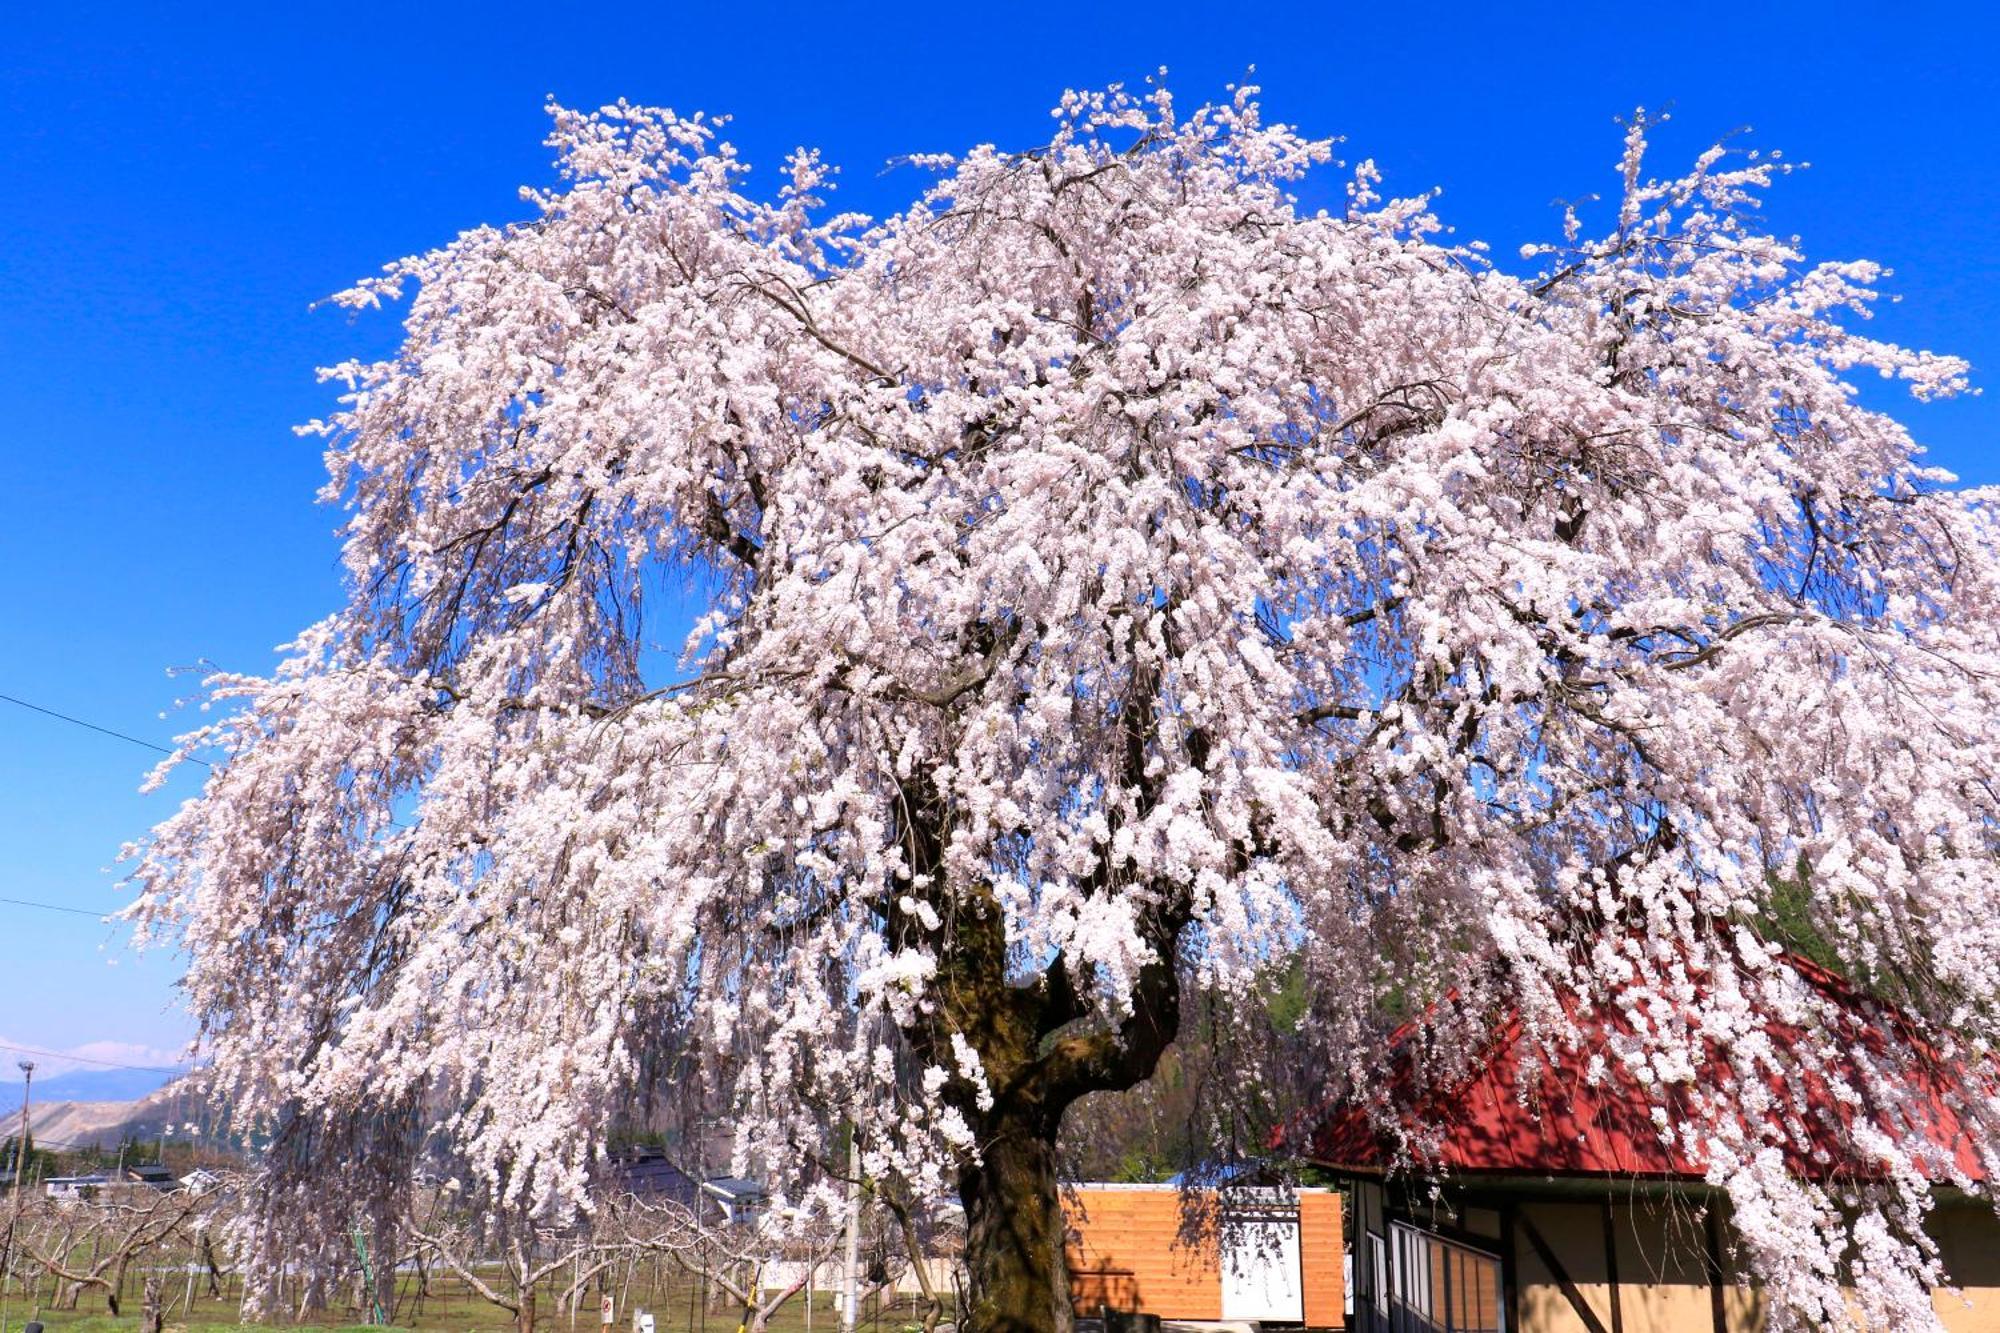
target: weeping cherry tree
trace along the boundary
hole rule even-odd
[[[1863,336],[1880,269],[1816,263],[1758,227],[1754,206],[1783,163],[1718,147],[1665,180],[1647,174],[1645,117],[1628,126],[1617,200],[1504,263],[1448,237],[1427,198],[1385,199],[1369,162],[1328,185],[1332,146],[1263,120],[1252,89],[1187,113],[1160,87],[1065,96],[1045,147],[913,158],[928,185],[882,222],[829,209],[830,169],[802,150],[761,195],[715,121],[630,105],[552,112],[559,184],[527,193],[527,221],[471,230],[339,298],[405,312],[395,354],[336,368],[323,501],[342,507],[347,597],[269,677],[214,677],[222,718],[182,743],[216,761],[203,791],[139,849],[137,920],[187,951],[187,992],[235,1113],[361,1165],[303,1187],[274,1165],[249,1254],[390,1216],[420,1154],[449,1153],[485,1206],[533,1224],[585,1205],[595,1144],[663,1048],[733,1108],[739,1169],[764,1174],[802,1217],[838,1210],[848,1127],[871,1187],[966,1207],[970,1330],[1069,1328],[1053,1143],[1077,1098],[1147,1079],[1192,997],[1238,994],[1279,963],[1304,967],[1326,1086],[1355,1086],[1380,1068],[1385,1013],[1432,1022],[1443,1062],[1475,1058],[1483,1011],[1513,1004],[1542,1050],[1573,1042],[1578,1011],[1615,1004],[1630,1035],[1609,1054],[1660,1099],[1659,1133],[1699,1145],[1780,1321],[1925,1322],[1938,1263],[1921,1225],[1934,1186],[1978,1184],[1895,1132],[1910,1100],[1886,1071],[1847,1135],[1880,1171],[1846,1193],[1781,1169],[1799,1125],[1787,1090],[1845,1074],[1820,1045],[1758,1041],[1767,1024],[1824,1021],[1765,926],[1785,891],[1857,982],[1893,997],[1925,1050],[1986,1070],[2000,984],[2000,897],[1992,886],[2000,652],[1994,520],[1849,380],[1873,371],[1924,399],[1964,389],[1965,366]],[[1963,1080],[1955,1107],[1993,1179],[2000,1113],[1984,1076]],[[1700,1052],[1721,1050],[1736,1078],[1695,1086]]]

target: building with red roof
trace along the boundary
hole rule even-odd
[[[1412,1069],[1415,1028],[1396,1034],[1388,1078],[1370,1099],[1336,1104],[1296,1139],[1306,1160],[1348,1181],[1352,1327],[1370,1333],[1748,1333],[1765,1325],[1763,1298],[1734,1265],[1725,1192],[1710,1186],[1701,1142],[1663,1139],[1651,1116],[1654,1104],[1619,1060],[1591,1060],[1628,1021],[1607,1008],[1577,1024],[1584,1043],[1550,1053],[1528,1037],[1518,1013],[1497,1014],[1487,1049],[1468,1077],[1419,1090]],[[1881,1172],[1854,1149],[1854,1124],[1864,1116],[1906,1145],[1920,1144],[1940,1202],[1930,1222],[1955,1289],[1936,1292],[1934,1308],[1952,1333],[2000,1330],[2000,1232],[1983,1168],[1957,1113],[1964,1072],[1937,1058],[1895,1011],[1801,958],[1785,958],[1835,1015],[1837,1055],[1825,1071],[1847,1086],[1838,1096],[1814,1076],[1799,1074],[1785,1152],[1788,1171],[1813,1180],[1866,1179]],[[1902,1095],[1891,1108],[1854,1095],[1862,1067],[1895,1069]],[[1763,1028],[1780,1063],[1803,1032],[1775,1022]],[[1717,1057],[1696,1077],[1713,1088],[1738,1076],[1731,1062]]]

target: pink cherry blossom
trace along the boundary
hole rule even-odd
[[[829,210],[830,168],[802,151],[765,200],[712,120],[630,105],[552,112],[560,185],[528,192],[529,221],[471,230],[338,298],[356,309],[403,303],[405,340],[391,359],[334,367],[324,500],[343,507],[348,598],[267,678],[215,677],[225,717],[184,740],[223,762],[140,853],[138,921],[188,952],[187,990],[231,1106],[356,1163],[303,1189],[274,1158],[265,1254],[388,1201],[421,1153],[449,1152],[492,1203],[554,1217],[580,1204],[601,1128],[664,1052],[737,1107],[738,1161],[810,1214],[842,1206],[815,1166],[840,1123],[859,1124],[866,1172],[929,1199],[968,1190],[978,1294],[982,1162],[1054,1127],[1070,1097],[1146,1076],[1190,986],[1238,990],[1279,957],[1305,961],[1331,1085],[1377,1070],[1387,1003],[1433,1004],[1442,1064],[1476,1057],[1481,1007],[1505,997],[1550,1051],[1574,1039],[1575,1000],[1617,1003],[1632,1036],[1606,1053],[1677,1110],[1660,1132],[1703,1142],[1779,1320],[1925,1326],[1937,1262],[1920,1229],[1930,1190],[1952,1172],[1880,1124],[1864,1144],[1883,1180],[1853,1202],[1782,1168],[1813,1046],[1759,1041],[1767,1022],[1817,1023],[1813,1000],[1761,942],[1779,885],[1802,886],[1811,922],[1855,979],[1893,998],[1939,1051],[1985,1069],[2000,990],[2000,909],[1991,878],[2000,715],[2000,570],[1990,498],[1925,465],[1905,425],[1860,400],[1852,377],[1876,371],[1922,399],[1963,390],[1965,366],[1855,332],[1877,298],[1875,265],[1811,262],[1754,221],[1779,163],[1715,149],[1678,177],[1647,175],[1645,117],[1633,121],[1605,234],[1587,209],[1515,274],[1448,240],[1427,199],[1384,199],[1364,162],[1338,215],[1304,210],[1292,194],[1332,148],[1262,119],[1253,88],[1184,114],[1166,90],[1069,94],[1044,148],[925,157],[922,197],[880,223]],[[1974,1079],[1959,1108],[1992,1180],[2000,1109]],[[1731,1083],[1691,1086],[1703,1042],[1730,1051]],[[677,656],[657,646],[691,598],[699,617]]]

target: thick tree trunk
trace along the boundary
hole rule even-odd
[[[941,1067],[956,1063],[955,1044],[962,1040],[978,1052],[985,1083],[956,1079],[945,1085],[958,1110],[977,1128],[980,1158],[959,1172],[960,1196],[967,1215],[966,1254],[969,1288],[959,1324],[965,1333],[1071,1333],[1073,1323],[1056,1164],[1056,1139],[1065,1110],[1087,1092],[1128,1089],[1151,1075],[1180,1025],[1180,938],[1193,916],[1193,895],[1185,884],[1156,883],[1136,912],[1139,936],[1154,952],[1130,983],[1128,1012],[1112,1025],[1089,1003],[1069,960],[1059,952],[1036,978],[1017,978],[1004,909],[988,885],[971,886],[963,901],[938,900],[929,919],[904,911],[898,899],[884,904],[891,937],[928,943],[937,950],[937,1008],[902,1031],[915,1050]],[[910,816],[902,837],[912,868],[941,885],[946,838],[942,804],[929,784],[917,778],[901,791]],[[1147,765],[1153,714],[1128,703],[1126,766],[1143,817],[1158,797]],[[1183,741],[1196,769],[1206,769],[1206,735],[1190,730]],[[1145,698],[1155,687],[1146,677],[1135,682],[1134,697]],[[1107,863],[1100,878],[1107,893],[1114,881]]]
[[[960,1192],[967,1219],[968,1308],[961,1313],[960,1325],[971,1333],[1070,1333],[1073,1322],[1064,1249],[1065,1227],[1060,1207],[1052,1128],[1019,1121],[1003,1124],[998,1135],[984,1144],[980,1161],[960,1172]]]
[[[532,1284],[526,1284],[519,1290],[516,1323],[516,1333],[534,1333],[536,1321],[536,1292]]]

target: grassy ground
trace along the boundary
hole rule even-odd
[[[512,1315],[473,1296],[460,1284],[433,1279],[431,1296],[419,1305],[406,1289],[393,1321],[396,1327],[434,1333],[515,1333]],[[627,1292],[637,1306],[654,1314],[656,1333],[734,1333],[743,1312],[723,1299],[705,1303],[696,1285],[685,1281]],[[27,1319],[38,1319],[49,1333],[137,1333],[140,1321],[138,1282],[129,1286],[119,1317],[109,1315],[102,1292],[86,1292],[75,1311],[44,1309],[38,1311],[16,1291],[8,1299],[2,1333],[20,1333]],[[231,1333],[242,1328],[234,1299],[212,1300],[198,1290],[192,1310],[181,1305],[186,1287],[169,1281],[166,1293],[170,1306],[165,1318],[167,1333]],[[819,1292],[808,1324],[805,1297],[796,1297],[775,1314],[768,1328],[774,1333],[837,1333],[838,1321],[829,1293]],[[552,1299],[542,1298],[536,1330],[545,1333],[600,1333],[595,1296],[586,1301],[574,1324]],[[861,1327],[867,1333],[898,1333],[921,1325],[919,1308],[906,1300],[896,1307],[864,1306]],[[317,1333],[362,1333],[355,1311],[337,1306],[315,1320],[282,1326],[311,1328]],[[622,1305],[610,1333],[630,1333],[632,1311]]]

